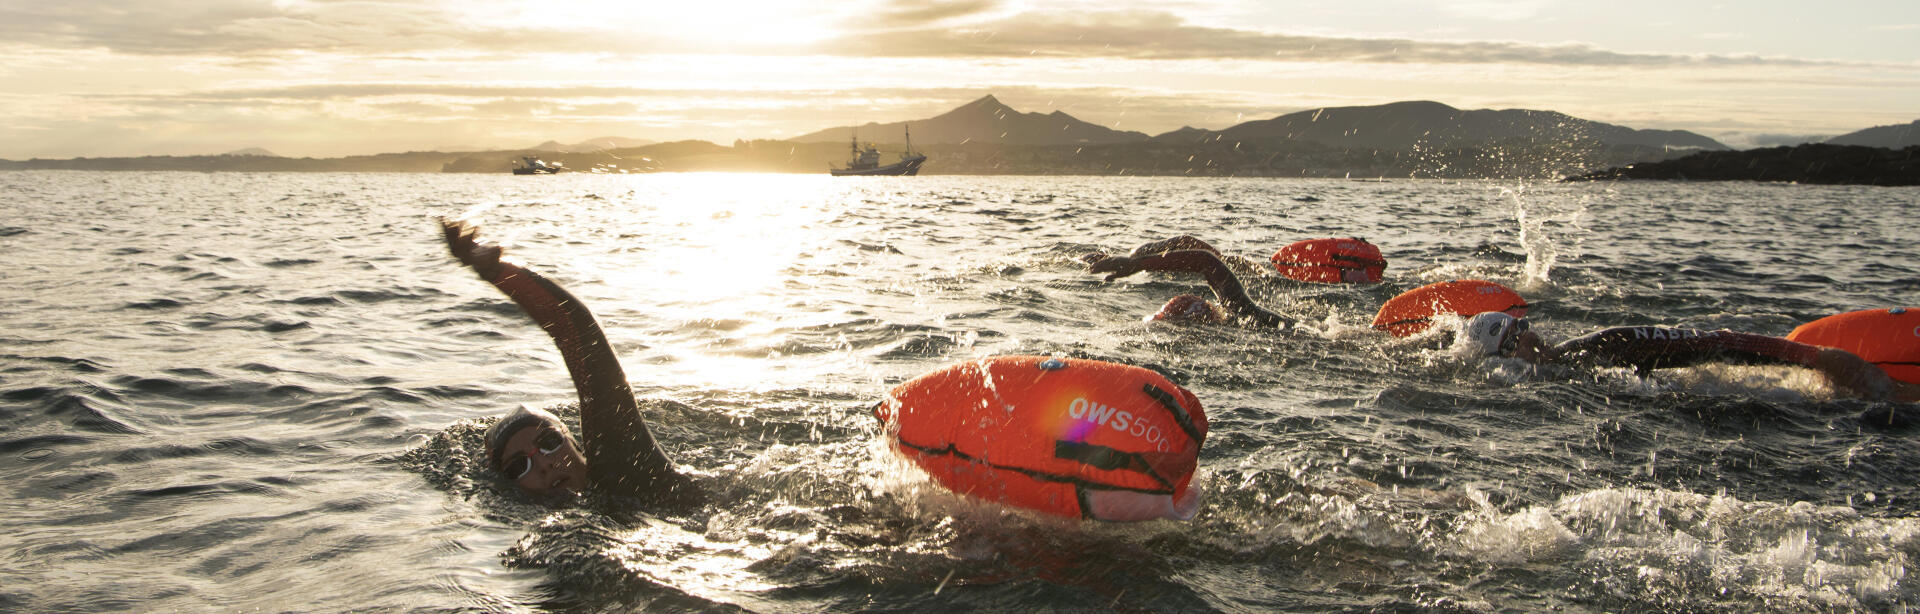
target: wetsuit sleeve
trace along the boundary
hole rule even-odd
[[[671,460],[652,437],[615,354],[598,323],[583,303],[557,284],[532,271],[501,259],[502,248],[477,242],[477,230],[463,223],[441,220],[447,243],[454,256],[510,298],[555,341],[574,383],[580,401],[583,437],[592,486],[616,494],[648,499],[683,496],[688,482],[673,469]]]
[[[1219,254],[1219,250],[1205,241],[1191,235],[1181,235],[1158,241],[1150,242],[1137,247],[1128,255],[1138,257],[1174,251],[1193,250],[1199,250]]]
[[[1630,366],[1643,373],[1655,369],[1684,367],[1709,362],[1723,362],[1747,364],[1789,364],[1812,367],[1820,348],[1773,337],[1728,331],[1710,331],[1657,327],[1615,327],[1566,341],[1555,347],[1554,355],[1573,362],[1612,366]]]
[[[1188,272],[1202,275],[1224,308],[1237,317],[1250,320],[1261,325],[1287,328],[1296,324],[1293,320],[1262,308],[1255,304],[1246,292],[1244,287],[1225,262],[1211,252],[1196,250],[1184,250],[1144,256],[1137,259],[1140,270],[1171,272]]]

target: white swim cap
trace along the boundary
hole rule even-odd
[[[1493,356],[1501,353],[1503,343],[1514,328],[1518,320],[1512,316],[1502,312],[1484,312],[1476,315],[1468,319],[1456,334],[1454,345],[1457,351],[1475,357]]]

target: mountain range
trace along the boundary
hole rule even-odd
[[[914,148],[930,154],[928,174],[1115,174],[1316,177],[1566,177],[1632,164],[1667,160],[1697,152],[1725,152],[1730,148],[1710,138],[1684,130],[1642,130],[1538,110],[1463,110],[1433,101],[1409,101],[1369,106],[1330,107],[1289,113],[1214,130],[1187,127],[1157,135],[1107,128],[1061,112],[1021,112],[988,95],[927,119],[829,128],[790,139],[735,141],[732,148],[699,140],[662,143],[608,136],[569,145],[552,141],[518,150],[447,152],[426,151],[337,158],[280,158],[257,148],[223,156],[162,156],[58,160],[0,161],[0,169],[272,171],[505,172],[524,156],[536,156],[592,172],[644,172],[667,170],[822,172],[831,164],[845,163],[847,142],[857,139],[897,149],[910,128]],[[1829,140],[1897,147],[1920,136],[1920,123],[1871,128]]]
[[[1461,110],[1438,102],[1412,101],[1370,106],[1331,107],[1297,112],[1214,130],[1187,127],[1154,136],[1102,127],[1057,111],[1048,114],[1019,112],[988,95],[941,115],[922,120],[830,128],[789,139],[795,142],[845,142],[860,134],[863,140],[893,142],[910,126],[915,142],[924,144],[997,143],[1016,145],[1077,145],[1143,142],[1175,144],[1285,140],[1309,142],[1333,147],[1400,150],[1422,147],[1448,147],[1475,143],[1524,141],[1547,143],[1590,141],[1600,144],[1695,150],[1729,150],[1714,139],[1683,130],[1641,130],[1577,118],[1553,111],[1519,110]]]
[[[1728,150],[1727,146],[1707,137],[1683,130],[1643,130],[1586,120],[1551,111],[1523,110],[1462,110],[1433,101],[1410,101],[1379,105],[1322,108],[1282,115],[1271,119],[1251,121],[1217,131],[1187,128],[1153,137],[1162,142],[1243,141],[1262,139],[1304,140],[1339,147],[1406,150],[1418,147],[1443,147],[1469,143],[1520,141],[1563,143],[1588,140],[1608,145],[1642,146],[1673,149]]]

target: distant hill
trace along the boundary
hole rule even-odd
[[[562,144],[556,141],[548,141],[527,149],[534,151],[568,153],[587,153],[641,147],[655,143],[655,141],[618,137],[600,137],[573,144]]]
[[[1827,139],[1824,143],[1836,145],[1853,145],[1894,149],[1899,149],[1920,145],[1920,119],[1910,123],[1873,127]]]
[[[272,152],[263,148],[254,147],[252,148],[247,148],[225,153],[224,156],[250,156],[273,157],[280,157]]]
[[[1710,138],[1689,131],[1635,129],[1581,119],[1556,112],[1518,109],[1464,111],[1438,102],[1410,101],[1368,106],[1322,108],[1283,115],[1271,119],[1251,121],[1217,131],[1185,128],[1153,137],[1155,142],[1192,143],[1214,140],[1227,142],[1274,139],[1305,141],[1338,147],[1390,150],[1462,146],[1483,143],[1569,143],[1585,141],[1603,145],[1722,151],[1730,148]]]
[[[1920,185],[1920,145],[1899,150],[1852,145],[1806,144],[1797,146],[1734,151],[1702,152],[1667,161],[1639,163],[1573,177],[1569,181],[1636,179],[1709,181],[1743,180],[1821,184],[1859,184],[1897,186]]]
[[[798,143],[847,142],[855,136],[864,142],[899,143],[910,123],[914,144],[943,144],[984,143],[1014,145],[1071,145],[1139,142],[1147,140],[1148,136],[1139,132],[1115,130],[1080,120],[1060,111],[1045,114],[1019,112],[988,95],[932,118],[907,122],[880,123],[830,128],[787,140]]]
[[[0,161],[0,170],[49,170],[243,172],[440,172],[446,163],[466,154],[435,152],[408,152],[334,158],[297,158],[263,155],[161,156],[107,158],[77,158],[61,160],[34,159],[25,161]]]

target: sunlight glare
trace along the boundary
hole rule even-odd
[[[682,183],[664,188],[659,197],[640,197],[632,206],[632,234],[651,237],[642,248],[644,266],[621,266],[600,271],[610,288],[642,289],[650,310],[670,324],[667,336],[649,338],[659,376],[680,385],[696,381],[719,386],[749,388],[796,379],[801,382],[817,374],[813,371],[839,359],[816,355],[799,365],[777,360],[789,332],[837,316],[796,307],[809,299],[787,286],[809,266],[833,266],[837,231],[828,223],[838,213],[842,186],[820,177],[772,174],[696,173],[676,176],[654,176],[652,180]]]

